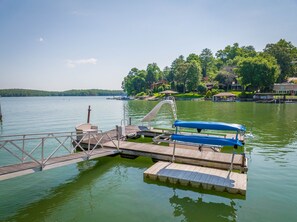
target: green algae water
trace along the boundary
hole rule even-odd
[[[210,221],[297,221],[296,209],[297,203],[297,104],[220,103],[197,101],[177,101],[178,118],[184,120],[194,120],[219,121],[243,124],[253,132],[255,138],[247,141],[245,147],[249,164],[247,194],[245,198],[240,196],[167,184],[143,179],[143,172],[154,163],[148,158],[138,158],[134,160],[130,160],[117,157],[107,157],[36,173],[0,182],[0,221],[138,221],[161,221]],[[88,104],[92,107],[91,122],[103,130],[108,130],[120,124],[123,115],[132,117],[132,124],[140,124],[141,118],[155,106],[158,102],[140,101],[126,101],[108,100],[104,97],[31,97],[26,98],[1,98],[3,122],[0,126],[0,135],[52,132],[73,131],[76,124],[86,122]],[[164,107],[153,124],[164,127],[172,124],[173,119],[170,110]],[[10,161],[2,149],[0,150],[0,166]]]

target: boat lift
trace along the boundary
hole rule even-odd
[[[223,147],[224,146],[233,146],[235,150],[239,146],[243,146],[243,143],[239,139],[239,134],[245,134],[246,130],[245,126],[238,124],[232,124],[220,122],[215,122],[193,121],[182,121],[176,120],[174,124],[175,128],[175,133],[171,135],[171,139],[174,143],[173,153],[172,158],[172,162],[176,161],[175,160],[175,151],[177,142],[189,143],[189,145],[195,144],[217,146]],[[198,134],[204,129],[211,130],[236,131],[236,135],[235,138],[223,138],[215,136],[207,136],[201,135],[178,134],[180,128],[191,128],[197,129]],[[233,165],[234,155],[235,153],[233,152],[230,169],[231,172]]]

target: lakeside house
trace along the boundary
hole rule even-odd
[[[236,100],[236,95],[233,94],[228,92],[221,92],[223,93],[219,93],[215,95],[214,95],[212,100],[215,102],[235,102]]]
[[[282,83],[278,83],[274,84],[273,91],[277,94],[293,95],[297,95],[297,77],[291,77],[289,78],[288,78],[287,82]]]

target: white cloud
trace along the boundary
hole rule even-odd
[[[43,42],[44,40],[41,36],[38,40],[39,42]]]
[[[79,65],[88,65],[86,64],[96,65],[97,61],[98,60],[94,58],[90,58],[88,59],[72,60],[67,60],[66,63],[67,67],[72,68],[74,68]]]

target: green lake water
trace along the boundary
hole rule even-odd
[[[143,179],[143,172],[154,163],[148,158],[138,158],[134,160],[130,160],[117,157],[107,157],[36,173],[0,182],[0,221],[113,221],[143,222],[192,221],[297,221],[297,104],[276,104],[238,103],[218,103],[199,101],[177,101],[178,118],[182,120],[195,120],[218,121],[243,124],[254,133],[254,139],[246,141],[245,150],[247,154],[249,167],[248,176],[247,194],[244,199],[240,196],[173,185]],[[28,97],[26,98],[0,98],[3,116],[3,122],[0,126],[0,135],[69,131],[73,131],[76,124],[86,122],[88,104],[92,107],[91,122],[103,130],[109,130],[120,124],[123,115],[132,117],[132,124],[140,124],[140,119],[155,106],[158,102],[140,101],[127,101],[107,100],[103,97]],[[173,120],[170,110],[164,107],[153,124],[164,127],[172,124]],[[12,159],[4,150],[0,150],[0,166],[9,163]]]

